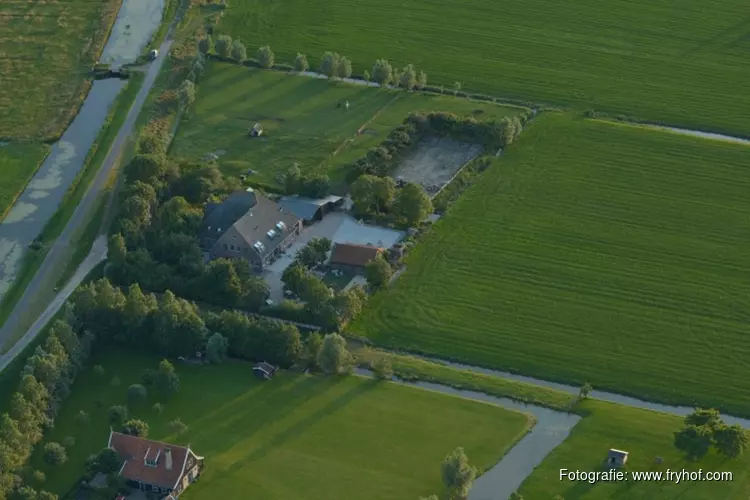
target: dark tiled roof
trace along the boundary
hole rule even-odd
[[[220,238],[224,232],[234,224],[257,204],[257,197],[255,193],[251,191],[240,191],[233,193],[220,203],[209,203],[206,207],[204,217],[201,226],[201,238],[214,242]]]
[[[293,229],[299,220],[296,216],[287,211],[271,200],[261,195],[256,195],[257,203],[252,209],[234,223],[234,228],[247,243],[252,246],[256,242],[260,241],[266,249],[260,254],[264,257],[272,252]],[[285,225],[285,230],[279,230],[277,225],[280,221]],[[268,232],[273,230],[275,234],[274,238],[268,237]]]
[[[364,266],[376,257],[383,249],[378,247],[348,243],[336,243],[333,248],[330,263],[354,266]]]
[[[316,199],[299,196],[287,196],[283,197],[279,200],[279,204],[287,210],[300,218],[308,221],[313,219],[317,211],[323,206],[327,204],[335,204],[340,202],[343,198],[331,195],[320,199]]]
[[[155,485],[166,488],[174,488],[181,476],[186,459],[190,452],[188,448],[145,439],[112,431],[110,436],[109,447],[117,451],[125,462],[120,475],[129,480],[136,481],[141,481],[146,484]],[[146,464],[144,459],[148,455],[148,459],[155,459],[158,455],[158,461],[155,467]],[[171,470],[167,470],[167,463],[166,450],[170,450],[172,463]]]

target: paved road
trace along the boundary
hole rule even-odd
[[[88,222],[88,217],[96,201],[104,191],[109,177],[122,153],[128,138],[133,131],[136,120],[169,52],[173,39],[169,35],[159,49],[159,56],[150,65],[140,89],[130,109],[124,122],[94,180],[75,210],[62,233],[53,244],[41,266],[27,287],[11,314],[0,329],[0,348],[7,343],[23,314],[29,307],[41,287],[50,282],[49,276],[56,268],[75,234]],[[54,309],[50,317],[55,313],[75,288],[66,286],[57,296],[45,312],[23,336],[26,346],[39,333],[45,324],[42,320],[48,312]],[[106,256],[106,243],[100,244],[92,249],[86,261],[92,268]],[[14,348],[0,358],[0,372],[22,349]],[[97,255],[103,250],[105,254]],[[81,269],[76,272],[77,277]]]

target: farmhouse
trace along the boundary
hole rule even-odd
[[[222,258],[242,258],[247,260],[256,271],[260,272],[294,242],[301,230],[302,222],[299,218],[271,200],[249,188],[247,191],[239,191],[232,194],[220,203],[213,203],[208,205],[201,225],[200,236],[201,245],[211,259]]]
[[[368,245],[364,245],[349,243],[336,243],[333,248],[329,264],[333,268],[358,273],[364,272],[365,266],[383,252],[383,248]]]
[[[199,477],[203,464],[204,458],[196,455],[189,447],[177,446],[111,431],[108,443],[108,447],[116,451],[124,461],[119,473],[130,485],[143,491],[148,491],[177,497],[193,482]]]
[[[337,196],[331,195],[324,198],[316,199],[299,196],[286,196],[281,198],[278,203],[287,210],[303,220],[305,224],[309,224],[315,221],[320,221],[328,213],[341,207],[344,203],[344,198]]]

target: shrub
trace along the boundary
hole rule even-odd
[[[392,67],[388,61],[384,59],[378,59],[373,67],[372,74],[372,80],[382,86],[387,84],[391,82],[393,75],[393,71]]]
[[[31,477],[34,482],[38,484],[45,482],[46,478],[46,476],[42,471],[38,470],[34,470],[31,474]]]
[[[257,59],[261,67],[268,69],[272,68],[274,64],[275,58],[274,54],[269,45],[258,48]]]
[[[232,40],[231,36],[225,35],[220,35],[217,39],[215,43],[215,49],[217,53],[220,57],[225,59],[229,58],[231,54]]]
[[[142,385],[138,384],[133,384],[128,387],[127,396],[128,402],[130,405],[134,405],[144,401],[147,396],[147,392],[146,388]]]
[[[231,54],[232,58],[241,63],[247,59],[247,53],[246,48],[242,42],[238,39],[233,41],[231,49]]]
[[[390,356],[384,355],[377,359],[372,365],[372,369],[374,374],[378,379],[385,380],[391,380],[394,374],[394,373]]]
[[[309,65],[305,54],[298,53],[295,59],[294,67],[295,71],[302,73],[309,69]]]
[[[351,61],[345,57],[341,57],[336,66],[336,75],[340,78],[349,78],[352,73],[352,68]]]
[[[321,58],[320,66],[319,69],[320,73],[325,74],[329,78],[333,78],[337,75],[337,71],[341,57],[338,53],[330,52],[325,52]]]
[[[128,411],[126,407],[121,405],[116,405],[109,408],[108,413],[108,419],[111,424],[116,425],[120,425],[126,420],[128,415]]]
[[[210,35],[205,36],[207,37],[200,39],[198,43],[198,48],[199,52],[203,54],[207,54],[211,51],[213,43]]]
[[[44,453],[44,459],[48,464],[53,465],[59,465],[64,464],[67,460],[67,453],[65,449],[61,444],[54,442],[49,442],[45,444],[43,449]]]
[[[183,434],[188,431],[188,426],[179,419],[176,419],[168,423],[168,427],[169,431],[173,434],[179,435]]]
[[[412,64],[409,64],[405,67],[404,67],[400,75],[399,82],[398,82],[401,87],[407,90],[410,90],[414,88],[417,82],[417,75]]]
[[[162,413],[164,409],[164,405],[160,403],[155,403],[152,408],[153,410],[156,414],[160,414]]]
[[[141,420],[136,419],[133,419],[126,421],[123,427],[123,433],[135,436],[144,438],[148,436],[149,427],[147,423]]]
[[[188,106],[192,104],[195,100],[196,94],[195,84],[191,81],[187,79],[183,81],[178,90],[178,96],[180,101],[184,106]]]

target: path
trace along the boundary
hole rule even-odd
[[[74,234],[88,222],[88,217],[92,210],[96,201],[106,188],[108,179],[118,162],[128,139],[134,128],[138,116],[169,52],[172,42],[171,31],[159,49],[159,56],[151,64],[130,110],[95,178],[79,203],[63,231],[50,249],[44,261],[34,276],[10,315],[0,329],[0,348],[6,345],[16,329],[23,314],[29,307],[41,288],[51,282],[50,276],[59,265]],[[36,331],[31,329],[23,335],[29,343],[39,332],[44,325],[42,324]],[[7,365],[7,354],[1,358]],[[61,300],[61,292],[54,300]],[[9,352],[19,352],[13,349]],[[64,296],[62,302],[68,297]],[[0,370],[4,366],[0,364]]]

